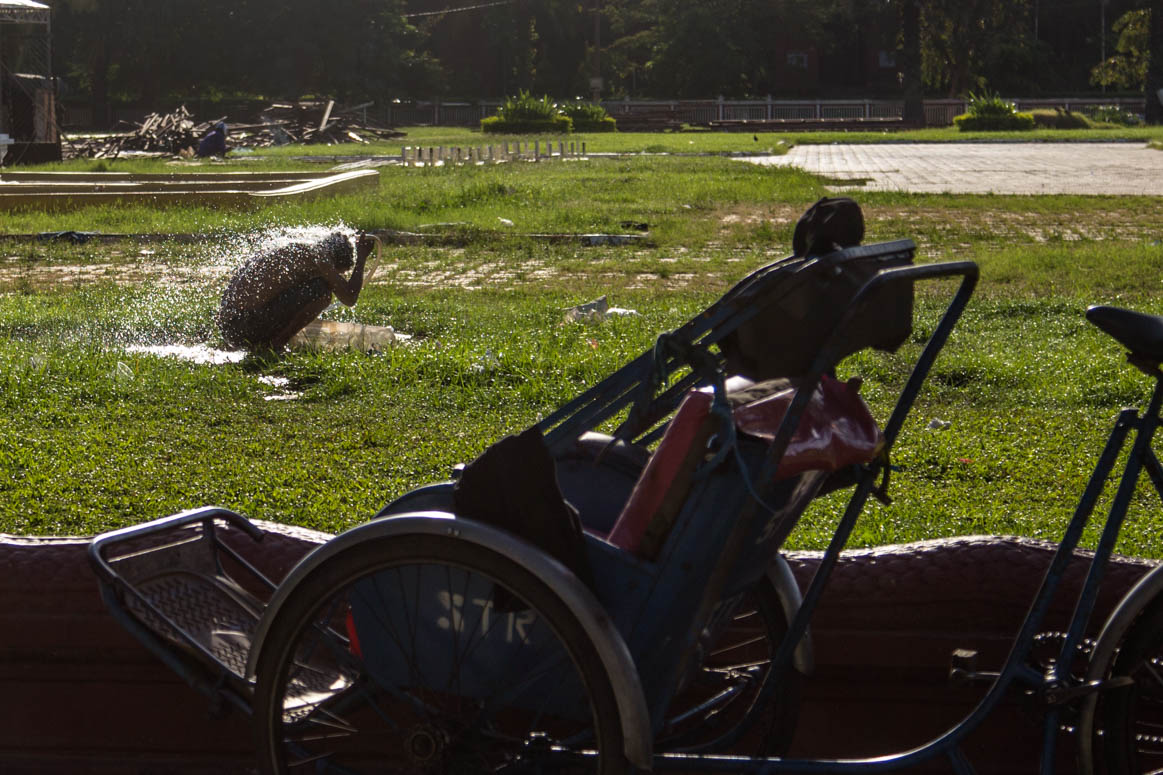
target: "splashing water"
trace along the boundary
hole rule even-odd
[[[170,357],[202,365],[218,365],[241,362],[246,356],[245,351],[230,351],[214,349],[206,345],[129,345],[125,348],[127,352],[145,354],[161,357]]]
[[[161,256],[149,255],[157,263],[145,273],[144,283],[123,294],[115,322],[102,338],[111,346],[206,364],[234,363],[243,359],[245,352],[214,349],[209,343],[218,338],[214,318],[226,280],[235,269],[252,256],[298,243],[318,242],[330,233],[339,232],[352,239],[357,230],[341,223],[272,228],[244,234],[232,233],[196,246],[169,246]]]

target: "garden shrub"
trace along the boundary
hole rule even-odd
[[[1035,124],[1038,128],[1057,129],[1087,129],[1092,127],[1092,123],[1085,115],[1060,108],[1042,109],[1031,111]]]
[[[1015,113],[1009,116],[1003,116],[980,118],[967,113],[954,117],[954,123],[960,131],[1027,131],[1035,128],[1035,119],[1031,113]]]
[[[1032,114],[1018,112],[1015,105],[997,95],[986,92],[980,95],[970,93],[968,112],[954,118],[954,123],[960,131],[1021,131],[1032,130],[1036,124]]]
[[[500,116],[492,116],[481,121],[481,129],[483,133],[500,134],[569,134],[573,129],[572,121],[565,115],[559,114],[548,119],[532,119],[516,121],[507,121]]]
[[[1125,110],[1115,105],[1105,105],[1086,109],[1092,122],[1122,126],[1139,126],[1144,123],[1143,117]]]
[[[572,129],[572,120],[561,112],[558,106],[543,95],[540,99],[531,96],[527,91],[522,90],[516,97],[508,97],[498,110],[496,115],[482,120],[481,125],[482,132],[491,133],[569,133]]]
[[[614,118],[610,117],[604,108],[598,104],[577,101],[572,103],[568,103],[561,108],[561,112],[572,120],[574,130],[580,132],[611,132],[616,131],[616,122]]]

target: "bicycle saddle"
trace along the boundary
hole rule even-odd
[[[1163,317],[1109,306],[1090,306],[1086,312],[1087,319],[1128,349],[1131,355],[1151,362],[1157,365],[1163,361]]]

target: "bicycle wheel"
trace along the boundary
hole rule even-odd
[[[787,753],[795,730],[803,681],[803,675],[791,667],[778,687],[772,669],[775,653],[787,632],[788,621],[773,585],[765,577],[746,593],[723,632],[714,641],[702,665],[687,687],[673,700],[668,711],[666,726],[654,747],[660,751],[691,752],[727,752],[757,756],[777,756]]]
[[[588,633],[548,584],[508,558],[452,536],[408,535],[364,542],[326,561],[297,587],[272,625],[256,670],[255,714],[260,764],[265,772],[483,773],[494,772],[626,773],[630,768],[623,754],[621,721],[612,686]]]
[[[1109,677],[1129,677],[1134,682],[1129,686],[1110,690],[1101,696],[1103,721],[1102,750],[1110,775],[1163,772],[1163,597],[1158,597],[1149,603],[1128,630],[1121,644]]]

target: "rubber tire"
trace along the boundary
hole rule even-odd
[[[573,766],[561,771],[622,775],[633,770],[624,756],[622,726],[613,687],[591,638],[571,611],[544,581],[507,557],[451,536],[413,535],[365,542],[331,558],[309,575],[292,593],[270,628],[257,666],[254,717],[260,769],[265,773],[286,773],[282,741],[283,687],[290,661],[305,629],[311,627],[314,613],[335,594],[362,579],[389,569],[418,564],[444,566],[485,576],[523,600],[537,616],[548,624],[548,632],[569,657],[588,695],[599,761],[588,760],[583,767]],[[435,769],[409,764],[387,771],[396,772],[423,772]],[[475,758],[455,771],[472,772]],[[392,742],[396,754],[403,749],[403,740]],[[382,733],[376,740],[388,740],[392,736]],[[449,765],[440,763],[441,772]]]
[[[745,695],[730,701],[731,708],[718,707],[705,715],[707,723],[692,722],[663,732],[654,742],[655,751],[695,753],[745,753],[756,756],[779,756],[787,753],[795,732],[805,676],[791,667],[779,688],[770,684],[773,676],[769,669]],[[580,516],[585,527],[608,532],[632,491],[646,463],[647,453],[638,447],[605,446],[613,439],[590,433],[583,444],[558,457],[557,478],[566,499],[582,507]],[[751,639],[761,634],[765,642],[753,642],[749,657],[771,661],[788,630],[788,619],[774,585],[765,577],[746,595],[736,619],[749,608],[759,619],[742,637]],[[714,660],[713,655],[723,653],[740,631],[726,630],[710,648],[710,653],[695,681],[714,678],[714,670],[723,668],[725,660]],[[675,698],[666,715],[673,719],[714,691],[715,680],[701,681],[706,690],[699,694],[697,686]],[[735,740],[745,739],[744,750]]]
[[[1102,750],[1108,774],[1119,775],[1159,771],[1163,766],[1163,596],[1158,596],[1148,604],[1128,629],[1121,643],[1109,677],[1131,676],[1135,681],[1134,685],[1105,692],[1101,698],[1102,730]],[[1149,756],[1140,750],[1137,729],[1141,723],[1150,723],[1153,728],[1153,745]],[[1142,667],[1153,659],[1156,677],[1152,679]]]
[[[703,727],[677,731],[655,741],[656,751],[702,753],[726,753],[756,756],[781,756],[787,753],[796,729],[805,676],[790,665],[780,686],[774,685],[775,676],[771,668],[775,653],[787,632],[789,623],[775,587],[765,577],[747,593],[734,617],[736,626],[724,632],[714,643],[701,669],[704,676],[709,678],[733,663],[767,662],[755,684],[730,702],[730,707],[718,707]],[[698,703],[698,697],[687,692],[679,694],[672,702],[666,716],[673,718],[684,710],[683,706]]]

